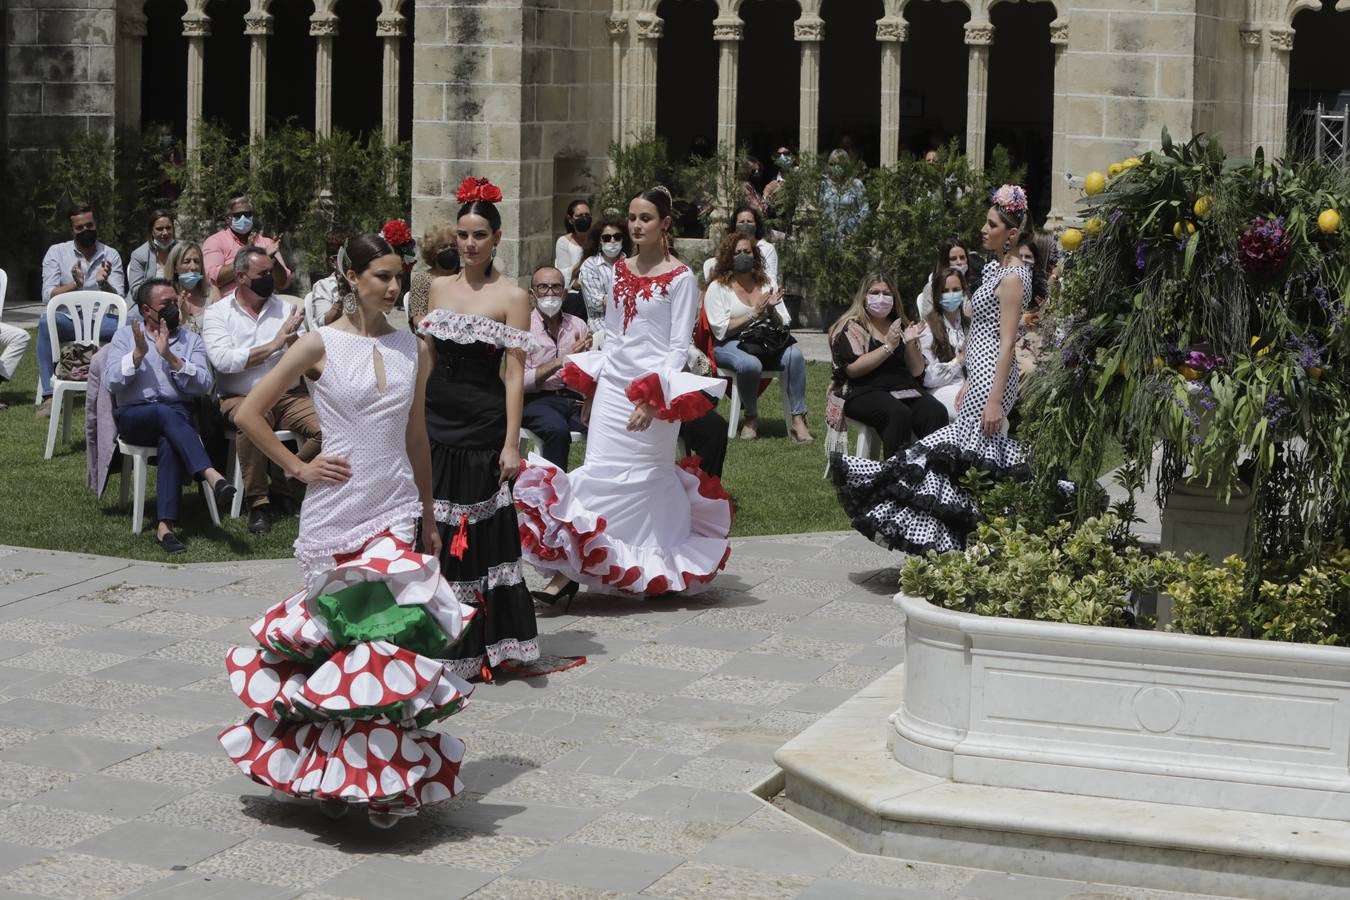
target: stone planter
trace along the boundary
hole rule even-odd
[[[1217,638],[985,617],[942,609],[901,593],[896,599],[907,615],[903,701],[892,717],[891,754],[907,768],[954,782],[1290,816],[1350,820],[1350,649],[1249,640]]]

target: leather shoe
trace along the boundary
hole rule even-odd
[[[250,515],[248,525],[248,531],[254,535],[268,534],[272,528],[272,516],[268,505],[254,507]]]
[[[163,536],[155,538],[157,542],[166,553],[170,555],[177,555],[187,552],[187,546],[178,538],[174,532],[168,531]]]
[[[37,407],[35,412],[36,418],[43,419],[49,419],[51,415],[52,403],[52,397],[47,397]]]
[[[227,479],[222,477],[211,489],[213,493],[216,504],[218,510],[228,510],[237,492],[237,490],[231,482]]]

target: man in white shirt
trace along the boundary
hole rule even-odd
[[[126,287],[122,260],[117,250],[99,242],[96,222],[92,207],[81,204],[72,207],[68,212],[73,240],[51,245],[45,255],[42,264],[42,302],[47,305],[55,297],[77,290],[104,291],[125,297]],[[52,357],[46,314],[38,322],[38,349],[39,377],[42,400],[37,411],[38,418],[47,418],[50,414],[52,389],[51,383],[57,361]],[[76,337],[73,320],[64,309],[55,315],[59,342],[73,341]],[[117,329],[118,321],[115,314],[106,314],[99,324],[100,342],[108,342]]]
[[[273,260],[264,249],[252,245],[239,250],[233,261],[235,291],[205,309],[202,333],[211,365],[215,370],[221,410],[233,422],[235,412],[250,389],[279,361],[284,350],[297,339],[303,328],[303,310],[290,307],[274,294]],[[236,449],[243,477],[245,498],[250,509],[249,531],[257,535],[271,531],[272,519],[269,497],[269,459],[239,431],[236,435]],[[298,380],[266,415],[272,429],[292,431],[306,440],[298,455],[308,460],[319,452],[320,422],[304,385]]]

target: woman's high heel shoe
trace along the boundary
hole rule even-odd
[[[578,582],[569,580],[556,594],[543,590],[532,590],[531,595],[538,602],[551,607],[555,606],[562,600],[567,600],[562,610],[565,612],[570,609],[570,604],[577,594],[579,589]]]

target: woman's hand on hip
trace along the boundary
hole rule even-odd
[[[351,468],[346,459],[342,458],[319,455],[309,462],[302,465],[294,477],[305,484],[340,484],[349,480],[351,476]]]
[[[642,432],[647,430],[650,426],[655,414],[654,408],[650,404],[642,403],[636,406],[631,414],[627,424],[627,430],[634,432]]]

